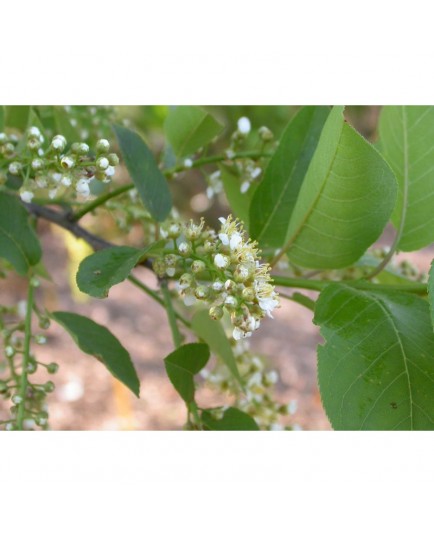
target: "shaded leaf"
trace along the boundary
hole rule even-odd
[[[253,239],[257,240],[261,247],[282,247],[286,238],[292,213],[304,178],[313,155],[317,147],[322,130],[331,109],[325,106],[306,106],[300,110],[294,118],[290,121],[281,138],[277,149],[266,168],[263,179],[257,189],[250,205],[250,233]]]
[[[172,206],[171,194],[166,179],[159,169],[153,155],[141,137],[135,132],[127,128],[117,125],[113,126],[125,164],[144,204],[154,218],[158,221],[163,221],[168,216]]]
[[[125,280],[144,254],[146,250],[139,250],[135,248],[124,246],[117,246],[98,251],[87,257],[81,262],[76,276],[77,286],[81,291],[94,297],[101,298],[107,297],[111,287]]]
[[[164,360],[166,371],[171,382],[177,391],[186,403],[191,403],[194,399],[195,388],[194,381],[194,375],[198,373],[207,363],[210,355],[208,345],[200,343],[192,343],[181,346],[167,356]]]
[[[217,135],[222,131],[223,127],[214,117],[199,107],[195,106],[178,106],[172,109],[166,119],[164,127],[166,135],[176,155],[180,157],[191,155],[199,149],[207,144]]]
[[[343,120],[342,107],[334,107],[325,124],[317,147],[300,190],[290,223],[285,247],[292,262],[301,266],[325,269],[345,267],[355,262],[380,235],[389,218],[395,203],[397,185],[392,170],[376,150]]]
[[[241,386],[243,387],[242,379],[239,373],[233,352],[229,341],[220,322],[217,321],[210,318],[208,310],[201,310],[196,313],[191,321],[194,332],[203,340],[208,344],[212,352],[219,356],[228,368],[231,373]]]
[[[236,408],[231,407],[224,411],[222,419],[216,419],[208,410],[203,410],[201,414],[202,421],[206,428],[213,431],[258,431],[259,428],[255,420],[249,415]]]
[[[0,256],[8,260],[14,267],[19,274],[23,275],[27,273],[30,267],[36,265],[40,261],[42,253],[40,244],[36,234],[30,224],[28,213],[19,200],[14,196],[0,192]]]
[[[432,142],[434,135],[434,106],[385,106],[381,113],[379,127],[382,153],[391,166],[397,177],[399,186],[396,206],[392,216],[392,222],[398,229],[403,218],[403,231],[397,248],[404,251],[416,250],[434,242],[434,146]]]
[[[70,115],[63,106],[54,106],[53,111],[56,129],[55,134],[61,134],[67,139],[68,145],[81,139],[80,138],[77,128],[72,125],[70,121]]]
[[[108,329],[88,318],[74,313],[58,311],[51,314],[52,318],[66,329],[83,352],[94,356],[100,360],[106,367],[112,375],[123,383],[139,398],[140,382],[135,369],[128,352],[119,341]]]
[[[434,338],[427,301],[407,293],[359,290],[342,284],[331,284],[321,293],[316,306],[314,322],[320,326],[326,344],[318,347],[318,376],[321,395],[324,407],[333,427],[338,430],[434,430]]]

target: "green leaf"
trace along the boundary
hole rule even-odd
[[[434,259],[431,264],[430,270],[429,272],[428,291],[428,295],[430,307],[431,315],[431,321],[434,328]]]
[[[40,244],[36,234],[29,223],[29,218],[28,213],[17,197],[4,193],[0,193],[0,256],[8,260],[14,267],[19,274],[23,275],[27,273],[30,267],[36,265],[40,261],[42,253]]]
[[[5,123],[4,118],[5,120],[5,115],[4,106],[2,105],[0,105],[0,131],[1,133],[4,129]]]
[[[14,105],[10,105],[5,107],[5,126],[23,131],[27,128],[28,124],[28,119],[30,111],[31,106]]]
[[[434,430],[434,336],[430,319],[429,304],[421,298],[406,293],[359,290],[342,284],[331,284],[321,293],[316,306],[314,323],[319,325],[326,344],[318,347],[318,376],[321,395],[324,407],[333,427],[338,430]]]
[[[403,229],[398,246],[399,250],[408,251],[417,250],[434,242],[434,146],[432,142],[434,135],[434,106],[385,106],[382,111],[380,118],[379,129],[382,151],[397,177],[399,186],[397,202],[392,217],[392,223],[399,229],[402,220]]]
[[[171,209],[172,205],[171,195],[166,179],[159,169],[153,155],[141,137],[136,133],[124,127],[117,125],[113,126],[125,164],[138,191],[145,206],[153,217],[158,221],[162,221],[166,219]]]
[[[282,247],[288,233],[290,219],[304,178],[313,155],[317,147],[323,127],[330,112],[330,108],[325,106],[306,106],[300,110],[291,121],[281,137],[278,148],[269,163],[265,171],[263,180],[257,189],[250,205],[250,233],[252,238],[258,241],[260,247]]]
[[[231,213],[242,221],[246,230],[249,231],[249,207],[256,190],[258,187],[258,183],[253,183],[245,193],[242,193],[240,189],[242,184],[238,176],[231,172],[230,168],[226,166],[220,166],[221,174],[221,178],[227,200],[231,210]]]
[[[77,286],[83,292],[97,298],[106,298],[111,287],[125,280],[147,250],[139,250],[135,248],[124,246],[117,246],[98,251],[85,258],[80,265],[76,277]]]
[[[140,392],[140,382],[128,352],[119,341],[108,329],[86,317],[74,313],[58,311],[51,314],[52,318],[66,329],[83,352],[94,356],[104,364],[111,374],[125,385],[138,397]]]
[[[223,126],[216,121],[214,117],[199,107],[195,106],[178,106],[172,109],[166,119],[164,127],[166,135],[175,153],[178,157],[182,157],[193,154],[200,148],[207,144],[222,131]]]
[[[210,355],[208,345],[200,343],[191,343],[179,347],[173,352],[167,356],[164,360],[166,371],[171,382],[177,391],[186,403],[194,402],[195,385],[194,384],[194,375],[198,373],[207,363]]]
[[[207,310],[201,310],[194,315],[192,321],[192,326],[195,333],[208,344],[212,352],[219,356],[228,368],[231,373],[238,382],[242,389],[243,387],[243,382],[238,370],[234,355],[229,341],[220,322],[216,320],[211,319]]]
[[[258,431],[259,428],[255,420],[249,415],[236,408],[231,407],[224,411],[222,419],[216,419],[209,411],[205,410],[202,411],[201,416],[203,424],[211,431]]]
[[[80,139],[77,129],[71,124],[70,120],[70,116],[63,106],[54,106],[53,109],[55,124],[57,130],[55,134],[62,134],[67,140],[69,144],[73,143]]]
[[[294,263],[304,267],[326,269],[345,267],[355,262],[380,235],[389,218],[395,203],[397,187],[393,172],[378,152],[343,120],[342,107],[334,107],[325,124],[317,147],[300,190],[299,194],[290,222],[285,249]]]

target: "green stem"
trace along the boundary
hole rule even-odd
[[[314,280],[291,278],[280,276],[272,276],[275,285],[280,286],[294,288],[301,288],[320,292],[327,286],[333,283],[342,283],[349,286],[363,290],[387,290],[407,292],[423,295],[427,294],[427,285],[423,283],[411,282],[403,284],[392,284],[388,285],[371,283],[363,280],[346,280],[340,281]]]
[[[230,159],[225,155],[218,155],[202,158],[194,161],[191,168],[186,168],[183,164],[162,171],[165,176],[169,177],[176,173],[189,169],[201,167],[201,166],[226,160],[234,160],[246,158],[254,158],[271,157],[273,153],[263,153],[255,151],[247,151],[243,152],[237,153]],[[134,188],[136,186],[132,183],[120,187],[99,197],[93,201],[84,205],[82,209],[77,211],[72,217],[72,221],[77,221],[83,217],[83,216],[104,204],[109,200],[118,196]]]
[[[133,188],[135,184],[128,184],[120,187],[112,191],[100,196],[96,199],[86,204],[71,217],[74,222],[79,220],[88,213],[91,212],[100,206],[104,204],[109,200],[120,195]]]
[[[32,332],[31,331],[31,325],[33,306],[34,294],[35,288],[30,277],[27,298],[27,307],[25,321],[25,335],[22,362],[22,369],[21,373],[19,395],[21,398],[21,402],[19,403],[17,415],[17,429],[22,431],[24,417],[26,397],[28,382],[27,366],[30,354],[30,345]]]
[[[164,298],[165,305],[169,323],[171,329],[173,341],[176,349],[182,344],[182,336],[178,328],[176,314],[173,305],[172,300],[168,286],[167,280],[163,279],[161,282],[161,287]]]
[[[159,296],[157,292],[154,291],[147,286],[134,276],[128,276],[128,280],[137,287],[139,288],[147,294],[158,303],[163,307],[167,307],[165,301]],[[177,319],[183,323],[186,327],[191,328],[191,324],[178,313],[175,311],[175,315]]]
[[[279,292],[279,296],[299,304],[307,308],[312,311],[314,311],[315,303],[316,302],[303,294],[296,292],[291,296],[281,292]]]

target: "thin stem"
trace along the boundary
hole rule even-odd
[[[296,292],[291,296],[282,292],[279,291],[279,296],[299,304],[303,306],[312,311],[314,311],[315,306],[315,302],[308,297],[303,294]]]
[[[134,276],[130,275],[127,279],[134,285],[142,290],[163,307],[166,307],[165,301],[159,296],[157,292],[154,291],[147,286]],[[186,327],[190,328],[191,324],[178,313],[175,310],[175,315],[177,319],[183,323]]]
[[[216,155],[195,160],[191,167],[187,168],[182,164],[173,167],[162,171],[165,176],[169,177],[178,172],[200,167],[208,164],[220,162],[226,160],[234,160],[246,158],[263,158],[271,157],[273,153],[266,153],[254,151],[247,151],[243,152],[237,153],[230,159],[225,155]],[[132,183],[124,185],[112,191],[100,196],[95,200],[84,205],[82,209],[77,211],[71,218],[72,221],[77,221],[83,217],[83,216],[104,204],[109,200],[118,196],[134,188],[135,184]]]
[[[122,194],[130,190],[134,187],[134,184],[128,184],[120,187],[112,191],[107,193],[100,196],[96,199],[86,204],[71,217],[71,221],[77,221],[90,212],[91,212],[100,206],[104,204],[109,200]]]
[[[165,305],[169,323],[171,329],[173,341],[176,349],[182,344],[182,336],[178,328],[176,314],[173,305],[172,300],[168,286],[167,280],[164,278],[161,282],[161,287],[164,298]]]
[[[27,299],[27,305],[25,321],[25,333],[24,346],[22,360],[22,369],[21,373],[19,394],[21,401],[18,406],[17,419],[17,429],[22,431],[23,427],[24,413],[25,409],[26,395],[28,383],[28,376],[27,367],[30,354],[31,333],[31,325],[33,305],[35,287],[34,286],[31,279],[29,279],[29,283]]]
[[[427,295],[427,285],[423,283],[410,282],[403,284],[392,284],[388,285],[384,284],[376,284],[360,279],[358,280],[344,280],[338,282],[350,286],[363,290],[393,290],[418,294],[423,295]],[[337,283],[337,281],[299,279],[295,278],[289,278],[281,276],[272,276],[274,281],[275,285],[280,286],[294,288],[300,288],[307,289],[319,292],[332,283]]]

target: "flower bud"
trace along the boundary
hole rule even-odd
[[[206,265],[203,261],[199,260],[194,260],[191,266],[192,273],[199,273],[206,270]]]
[[[179,253],[183,256],[187,256],[191,253],[192,249],[191,244],[188,242],[181,242],[178,246]]]
[[[49,381],[44,384],[43,388],[46,393],[50,393],[54,391],[55,390],[55,386],[53,382],[51,381]]]
[[[55,151],[60,153],[64,151],[67,143],[65,137],[61,135],[58,135],[54,136],[51,142],[51,148]]]
[[[191,287],[194,281],[194,279],[192,275],[188,273],[185,273],[181,275],[181,276],[178,283],[180,289],[185,289]]]
[[[11,399],[12,403],[16,405],[21,404],[23,402],[23,398],[19,395],[13,395]]]
[[[37,159],[32,160],[32,161],[31,165],[33,170],[39,170],[43,168],[44,167],[44,163],[42,159],[37,158]]]
[[[9,165],[8,170],[10,174],[15,175],[19,175],[22,169],[22,164],[19,162],[11,162]]]
[[[221,319],[223,315],[223,311],[222,307],[218,306],[214,306],[209,309],[209,315],[213,320],[217,320]]]
[[[97,169],[105,171],[109,166],[110,164],[108,158],[104,157],[99,157],[96,162],[96,165]]]
[[[47,372],[50,374],[55,374],[58,370],[59,366],[57,363],[51,362],[53,363],[48,364],[46,368],[47,368]]]
[[[246,117],[242,117],[238,120],[237,124],[238,132],[243,135],[248,135],[251,129],[251,125],[250,120]]]
[[[247,287],[242,290],[242,298],[247,302],[253,302],[256,296],[256,294],[253,288],[251,287]]]
[[[214,256],[214,263],[216,267],[221,268],[227,268],[229,266],[230,262],[229,258],[226,255],[218,254]]]
[[[267,142],[272,140],[274,136],[270,129],[269,129],[265,126],[263,126],[259,128],[258,133],[262,140]]]
[[[21,189],[20,192],[20,197],[24,202],[29,203],[31,202],[34,196],[33,192],[30,191],[25,189]]]
[[[118,155],[114,153],[109,153],[107,157],[111,166],[117,166],[119,163],[119,159]]]
[[[207,286],[203,285],[200,285],[196,287],[195,291],[195,295],[197,299],[206,299],[209,295],[209,289]]]
[[[181,232],[181,227],[179,223],[175,222],[174,222],[170,224],[168,229],[167,230],[168,236],[169,238],[173,238],[175,239],[179,237]]]
[[[104,153],[108,153],[108,152],[110,148],[110,144],[108,140],[106,139],[99,139],[96,144],[96,152],[100,154]]]

